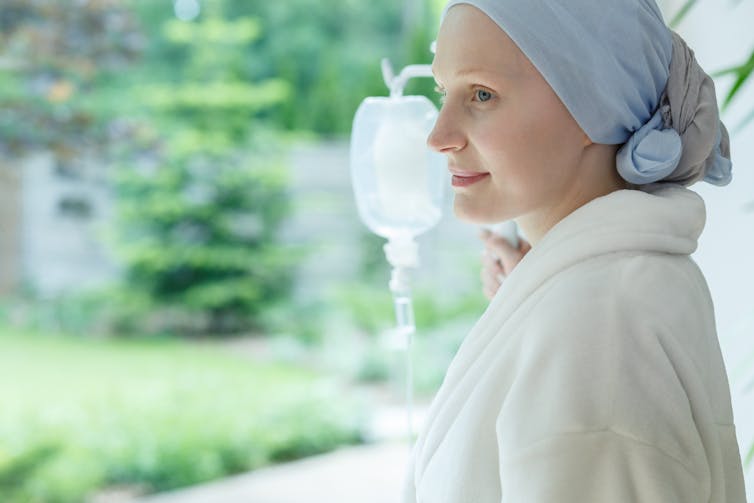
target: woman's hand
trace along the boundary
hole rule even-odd
[[[484,244],[484,248],[482,260],[481,278],[484,295],[491,300],[506,277],[521,260],[526,253],[531,249],[531,245],[519,236],[519,247],[515,248],[503,237],[484,229],[480,234],[480,238]]]

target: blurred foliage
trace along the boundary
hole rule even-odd
[[[149,154],[134,160],[133,151],[125,152],[113,182],[118,202],[117,249],[125,267],[125,279],[131,288],[144,293],[157,308],[188,313],[189,317],[164,316],[165,329],[182,332],[232,333],[256,327],[265,307],[287,296],[299,251],[278,244],[276,231],[289,212],[286,169],[278,154],[281,149],[259,115],[265,110],[281,103],[288,96],[289,86],[279,78],[251,80],[244,62],[257,54],[253,44],[260,32],[259,20],[241,16],[230,18],[222,1],[209,2],[203,18],[189,24],[175,19],[169,6],[141,3],[145,34],[150,42],[131,79],[132,95],[141,108],[135,111],[149,118],[151,128],[140,137],[139,147]],[[163,71],[168,53],[172,56],[169,75]]]
[[[264,28],[258,41],[259,57],[250,64],[256,77],[276,76],[287,82],[295,92],[271,120],[288,130],[311,130],[321,134],[345,134],[349,132],[356,109],[364,96],[388,94],[381,75],[380,63],[381,57],[389,57],[396,67],[421,61],[415,61],[407,43],[414,27],[406,27],[402,18],[402,10],[407,2],[400,0],[387,0],[380,2],[363,2],[344,0],[288,0],[284,2],[269,2],[262,0],[252,0],[244,2],[233,2],[232,16],[251,15],[259,18]],[[423,49],[423,62],[431,58],[428,42]],[[426,1],[420,0],[415,4],[424,5]]]
[[[249,110],[267,106],[270,101],[282,102],[287,97],[288,82],[275,71],[278,54],[271,49],[289,50],[268,40],[266,45],[255,42],[262,31],[258,14],[266,14],[265,22],[280,18],[281,12],[272,12],[266,2],[242,3],[210,0],[203,2],[204,11],[198,22],[185,22],[175,19],[171,3],[140,0],[57,1],[35,0],[5,0],[0,15],[0,99],[3,112],[0,116],[0,146],[6,151],[16,152],[36,148],[49,148],[72,155],[81,150],[100,146],[107,140],[122,140],[122,128],[110,122],[130,113],[143,100],[204,114],[203,104],[219,105],[214,110],[223,114],[222,120],[247,121]],[[201,80],[178,89],[158,85],[145,89],[141,97],[128,90],[146,74],[156,82],[186,79],[206,71],[209,65],[217,73],[235,74],[238,78],[232,83],[217,82],[206,88]],[[198,47],[199,68],[185,64],[191,49],[181,45]],[[133,65],[145,51],[149,53],[149,64]],[[310,31],[318,32],[324,28],[307,18]],[[279,20],[282,25],[300,22],[300,18]],[[303,64],[316,63],[303,57],[293,61]],[[303,55],[292,51],[287,58]],[[316,2],[308,2],[310,8],[317,8]],[[321,48],[316,44],[311,48],[317,53]],[[272,23],[272,34],[279,27]],[[235,21],[221,20],[223,15]],[[260,85],[247,84],[260,80]],[[309,77],[317,78],[317,71]]]
[[[393,327],[395,318],[393,300],[389,291],[385,286],[359,283],[343,285],[334,294],[336,301],[350,316],[356,327],[371,336],[376,336],[381,332]],[[423,330],[436,328],[461,317],[479,316],[487,306],[487,302],[480,292],[478,295],[456,295],[443,297],[433,290],[424,288],[417,288],[413,293],[413,305],[416,326]]]
[[[17,501],[23,499],[23,485],[22,481],[30,480],[40,469],[40,468],[54,456],[60,448],[58,446],[50,444],[41,444],[29,448],[23,452],[19,453],[14,456],[10,456],[7,452],[0,450],[0,493],[7,502]]]
[[[749,81],[754,71],[754,48],[752,48],[750,54],[746,60],[732,67],[727,68],[710,73],[711,76],[716,78],[727,75],[733,76],[734,80],[720,107],[722,112],[728,109],[734,98],[739,94],[745,83]],[[689,14],[698,2],[698,0],[685,0],[684,2],[673,16],[668,25],[675,30]],[[751,122],[754,118],[754,109],[730,131],[734,134],[741,130]],[[744,0],[730,0],[730,6],[735,7]]]
[[[204,331],[224,333],[247,329],[266,306],[287,295],[299,251],[277,244],[275,232],[288,210],[284,173],[280,165],[258,165],[254,158],[247,156],[226,156],[194,156],[190,158],[167,160],[151,173],[141,173],[133,169],[120,169],[115,183],[119,205],[119,223],[118,230],[119,254],[126,266],[126,280],[131,288],[144,292],[156,305],[180,308],[206,315],[207,319],[196,327]]]
[[[111,129],[113,94],[105,91],[124,66],[136,58],[144,44],[144,39],[139,35],[131,12],[119,0],[85,2],[34,0],[4,0],[0,13],[0,153],[17,154],[32,149],[52,149],[59,158],[70,159],[83,150],[95,149],[105,144],[117,131]]]
[[[186,486],[276,462],[327,451],[340,444],[362,442],[365,408],[358,398],[345,398],[342,389],[325,375],[305,368],[246,360],[218,347],[190,345],[167,337],[147,340],[100,340],[4,333],[0,335],[0,367],[15,379],[0,381],[0,401],[15,405],[4,409],[0,426],[0,502],[11,503],[38,501],[48,503],[81,503],[97,491],[111,486],[132,487],[144,493]]]
[[[253,329],[276,317],[263,315],[268,306],[280,305],[287,297],[301,251],[280,246],[275,232],[290,211],[279,130],[312,131],[323,135],[347,133],[358,104],[366,95],[386,95],[379,60],[387,55],[397,69],[406,64],[431,61],[430,44],[436,7],[428,0],[371,2],[296,0],[286,2],[202,0],[200,14],[192,21],[177,20],[172,3],[143,0],[47,1],[8,0],[0,13],[0,148],[16,154],[35,149],[51,149],[67,160],[96,150],[113,173],[113,192],[118,204],[118,222],[109,232],[127,281],[111,293],[110,326],[139,331],[138,319],[176,321],[165,329],[225,333]],[[431,93],[430,78],[410,83],[407,92]],[[407,17],[406,6],[411,4],[414,13]]]

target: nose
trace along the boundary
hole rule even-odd
[[[460,124],[456,117],[455,119],[450,111],[450,107],[446,105],[440,111],[432,130],[427,138],[426,143],[429,148],[440,153],[448,153],[452,151],[459,150],[465,145],[465,138],[461,131]]]

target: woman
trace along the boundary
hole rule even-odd
[[[727,131],[719,119],[713,83],[699,67],[683,40],[667,28],[653,0],[468,0],[451,0],[444,9],[432,69],[445,102],[427,144],[446,155],[453,178],[455,215],[473,223],[487,223],[515,219],[527,239],[517,251],[487,236],[488,248],[502,260],[487,260],[484,276],[490,304],[459,349],[434,400],[412,453],[404,490],[404,502],[606,503],[745,502],[743,478],[725,368],[716,334],[713,306],[704,277],[691,257],[705,223],[705,202],[687,187],[700,179],[720,186],[729,183],[731,168]]]

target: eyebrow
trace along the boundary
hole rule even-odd
[[[507,78],[504,74],[481,68],[474,68],[472,67],[459,70],[455,74],[456,77],[460,77],[465,76],[471,74],[492,74],[498,77],[503,78]],[[435,71],[434,67],[431,67],[432,75],[436,78]]]

